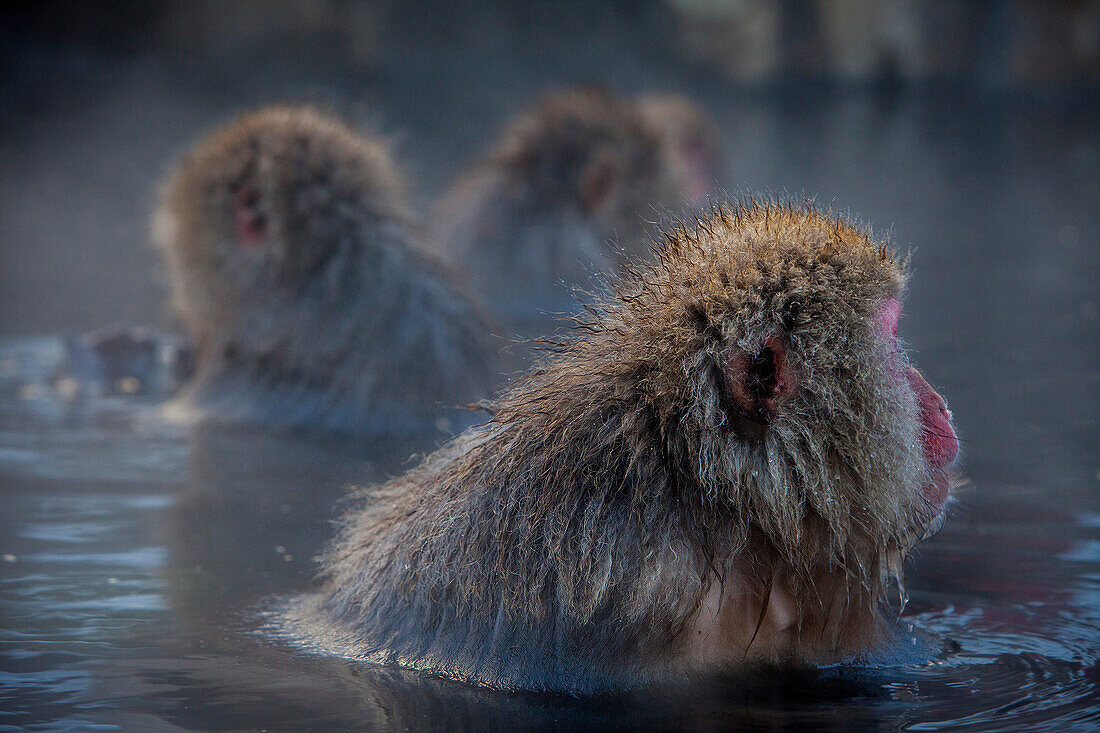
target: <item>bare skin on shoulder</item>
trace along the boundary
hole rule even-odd
[[[166,181],[154,222],[154,238],[168,265],[174,310],[197,345],[197,373],[175,405],[177,411],[216,420],[246,421],[347,431],[399,433],[431,430],[449,407],[483,397],[491,387],[495,357],[483,316],[454,280],[452,272],[419,244],[403,182],[384,144],[310,108],[281,107],[246,114],[198,143]]]
[[[694,225],[670,232],[657,262],[625,277],[558,351],[498,399],[491,422],[463,433],[407,474],[362,495],[324,561],[327,585],[294,608],[301,636],[349,656],[421,669],[495,687],[587,693],[763,664],[817,664],[853,658],[884,643],[890,628],[883,611],[890,579],[908,552],[942,522],[959,445],[945,403],[898,347],[897,324],[906,275],[893,250],[853,224],[806,206],[748,202],[717,209]]]

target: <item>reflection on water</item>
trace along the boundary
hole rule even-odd
[[[920,729],[1052,725],[1067,731],[1097,722],[1100,607],[1100,516],[1002,501],[988,485],[923,552],[911,568],[913,592],[905,635],[930,648],[932,659],[893,666],[766,674],[587,700],[492,692],[411,673],[304,654],[265,632],[267,611],[283,597],[307,588],[341,496],[350,483],[374,481],[400,470],[415,452],[432,446],[295,438],[256,431],[151,429],[157,418],[148,405],[133,404],[127,420],[117,405],[73,417],[5,401],[3,445],[34,435],[34,459],[3,460],[0,475],[5,510],[0,525],[3,630],[0,634],[2,726],[117,724],[126,728],[324,728],[360,725],[400,728],[599,727],[846,729],[878,726]]]
[[[359,725],[485,729],[489,726],[541,728],[735,727],[852,729],[870,726],[930,728],[1025,726],[1057,721],[1060,729],[1084,728],[1096,719],[1100,562],[1097,514],[1036,513],[1015,503],[998,503],[980,519],[957,517],[916,562],[908,621],[934,651],[932,661],[880,668],[844,668],[705,681],[686,689],[659,689],[591,700],[497,693],[404,672],[304,654],[263,633],[266,611],[281,596],[309,587],[313,557],[330,535],[329,520],[349,479],[374,480],[400,469],[415,449],[407,444],[338,445],[253,432],[218,430],[180,436],[176,447],[187,457],[141,475],[115,476],[109,464],[122,454],[157,446],[162,438],[137,431],[115,431],[116,454],[87,453],[78,473],[67,477],[43,476],[21,463],[3,465],[3,634],[0,638],[2,725],[23,726],[50,721],[57,725],[119,724],[127,728],[327,728]],[[72,450],[60,434],[59,449]]]
[[[906,569],[910,601],[902,624],[929,650],[926,661],[701,681],[693,686],[587,700],[491,692],[414,674],[306,654],[265,631],[268,613],[284,598],[309,588],[342,496],[351,484],[372,482],[400,471],[429,444],[294,437],[253,430],[183,429],[160,420],[156,395],[62,400],[50,379],[61,355],[57,339],[7,341],[0,351],[0,728],[118,726],[129,729],[329,729],[343,727],[533,728],[948,729],[1094,730],[1100,723],[1097,701],[1100,673],[1100,508],[1097,504],[1097,243],[1094,218],[1100,208],[1099,147],[1093,117],[1052,120],[1037,114],[973,115],[880,107],[863,100],[805,110],[759,100],[723,114],[728,137],[755,143],[734,148],[730,180],[810,191],[897,230],[902,247],[914,246],[914,282],[902,331],[919,349],[914,358],[952,403],[962,435],[970,481],[943,532],[920,548]]]

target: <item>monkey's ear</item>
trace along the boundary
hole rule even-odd
[[[796,381],[788,362],[786,346],[780,338],[770,337],[763,340],[759,348],[753,351],[738,350],[722,365],[725,391],[730,403],[734,427],[746,438],[761,439],[783,403],[794,392]]]
[[[237,188],[233,195],[232,201],[235,239],[240,246],[246,249],[256,249],[264,246],[267,242],[268,228],[267,216],[262,209],[260,192],[252,180],[246,179]]]
[[[590,216],[600,214],[610,203],[614,198],[621,184],[622,172],[620,165],[612,155],[605,153],[596,156],[586,164],[580,178],[579,187],[580,200],[585,213]]]

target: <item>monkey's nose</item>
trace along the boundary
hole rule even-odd
[[[926,459],[933,468],[943,468],[955,461],[959,451],[959,442],[952,424],[952,417],[945,401],[914,367],[908,367],[906,375],[910,385],[917,397],[921,408],[922,426],[922,441]]]

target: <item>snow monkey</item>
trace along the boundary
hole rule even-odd
[[[705,203],[707,195],[714,193],[722,178],[725,155],[717,126],[699,106],[684,97],[673,95],[646,95],[638,98],[637,104],[648,123],[661,133],[665,165],[674,173],[678,188],[689,203],[697,207]]]
[[[587,311],[572,337],[495,401],[491,421],[462,433],[406,474],[360,495],[324,561],[326,586],[293,606],[290,622],[312,641],[332,641],[340,653],[499,687],[584,693],[764,664],[816,664],[855,658],[884,644],[894,629],[884,612],[890,580],[909,551],[942,523],[959,445],[945,402],[909,362],[896,337],[906,270],[892,248],[855,223],[805,205],[747,200],[714,207],[705,217],[669,230],[653,264],[636,265]]]
[[[154,223],[154,238],[167,262],[174,310],[197,345],[197,372],[176,406],[217,420],[240,420],[358,432],[399,433],[434,428],[447,407],[485,397],[489,389],[493,353],[483,315],[455,283],[449,269],[419,245],[403,183],[385,144],[311,108],[275,107],[247,114],[200,141],[165,181]]]
[[[687,193],[678,190],[679,178],[666,159],[663,132],[649,123],[635,102],[602,91],[586,89],[548,94],[511,122],[489,154],[451,188],[434,208],[432,245],[444,257],[468,269],[472,288],[482,295],[500,322],[535,325],[534,333],[542,334],[548,315],[576,310],[571,285],[587,286],[593,273],[612,272],[622,256],[635,257],[646,252],[648,227],[670,206],[682,202]]]

